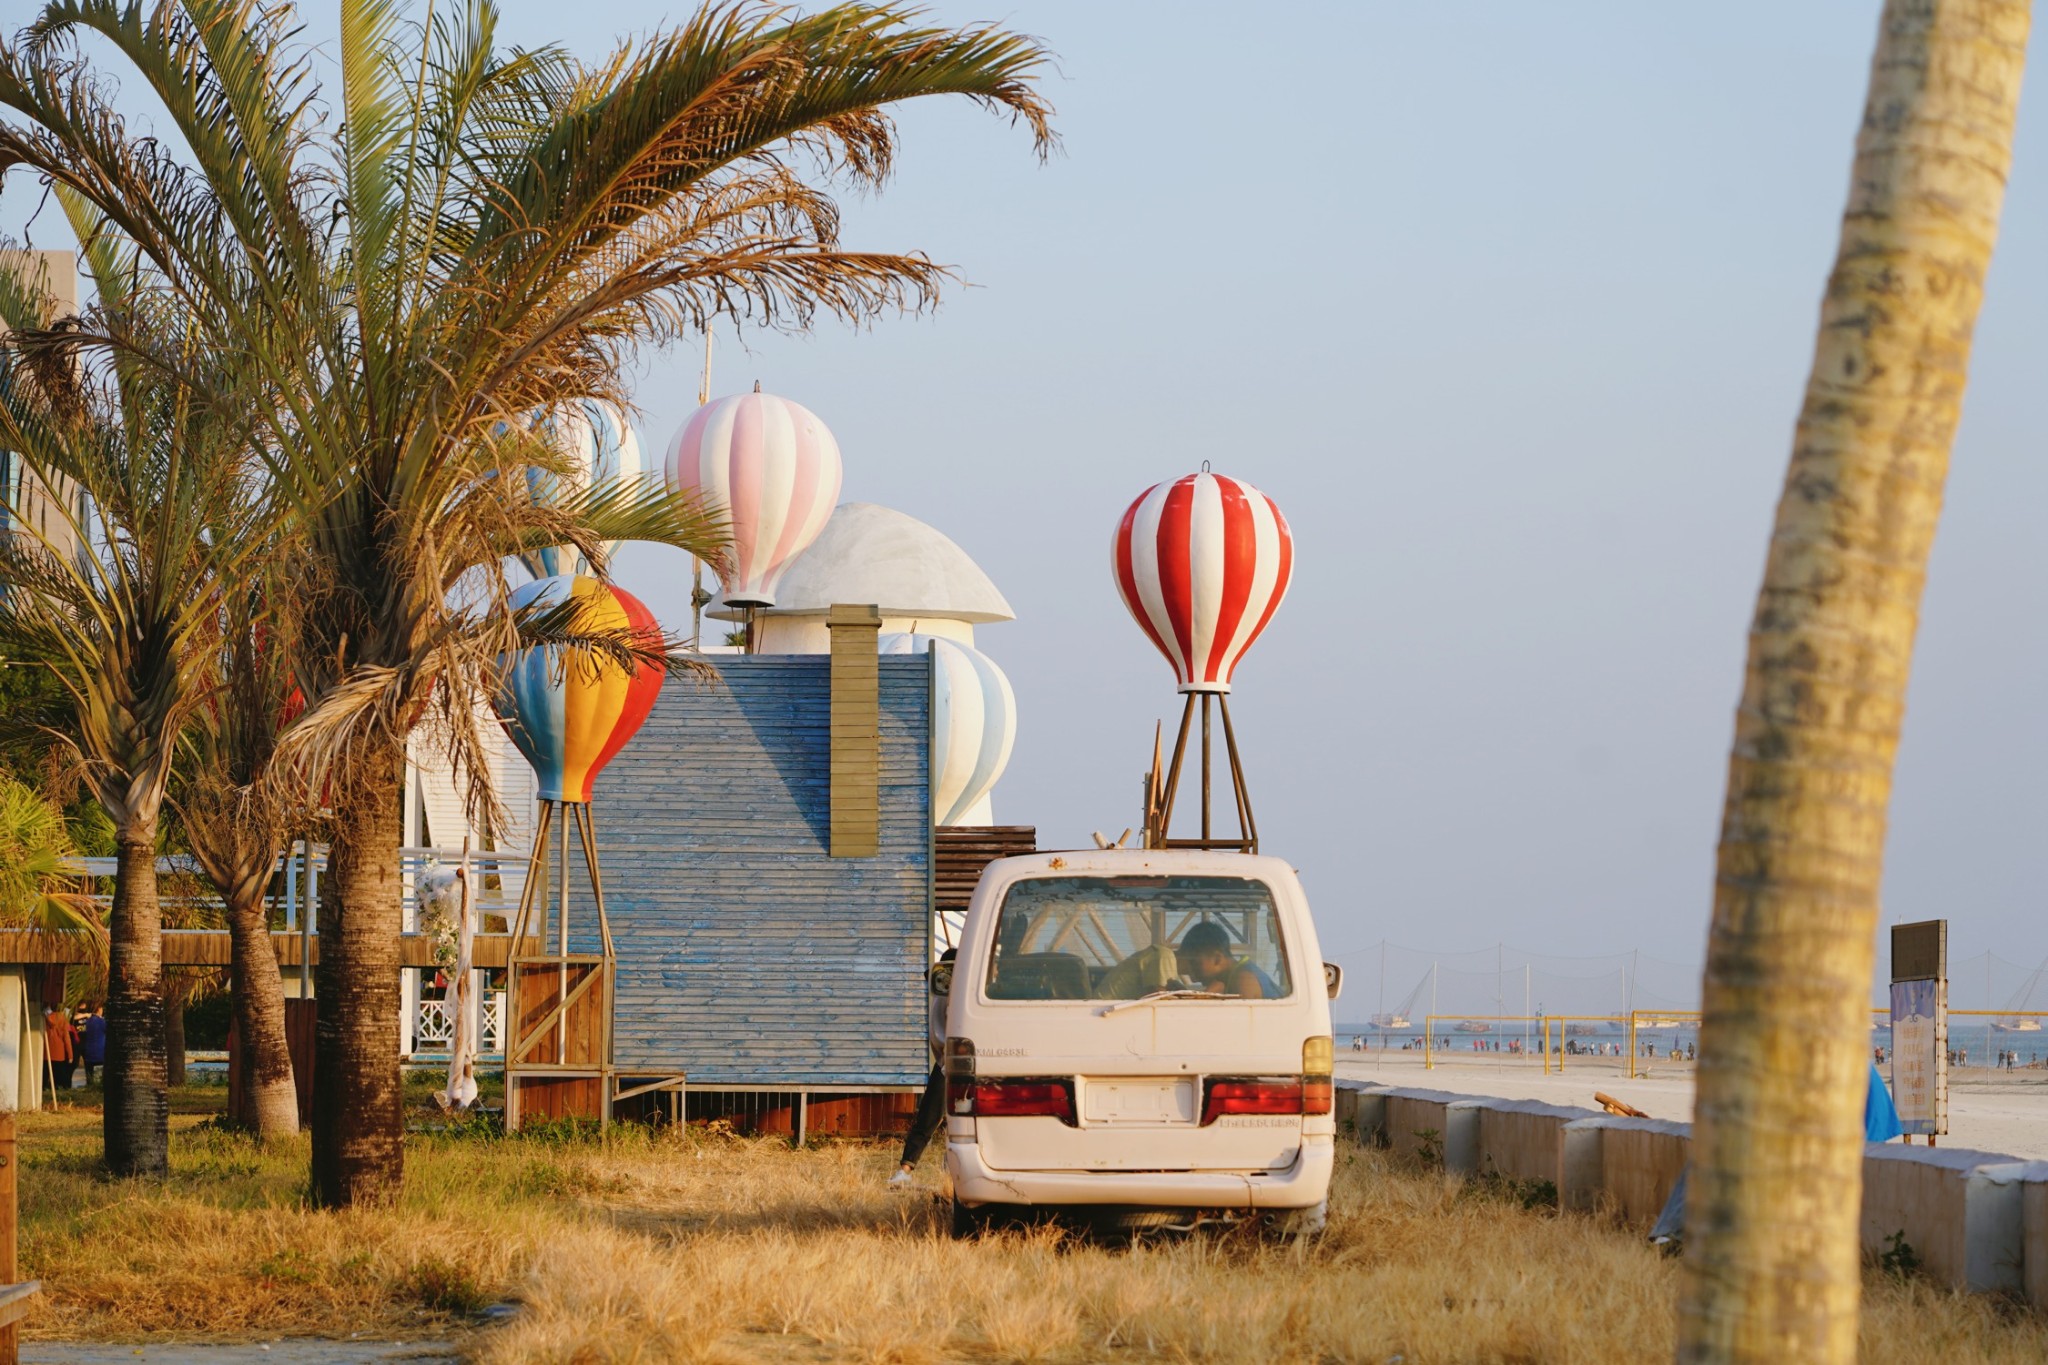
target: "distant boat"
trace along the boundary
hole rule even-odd
[[[1657,1015],[1645,1015],[1637,1018],[1637,1027],[1642,1028],[1673,1029],[1696,1029],[1699,1023],[1696,1019]]]
[[[1408,1016],[1399,1012],[1373,1014],[1369,1019],[1369,1024],[1376,1028],[1403,1030],[1413,1028],[1412,1022]]]
[[[2038,1032],[2043,1029],[2040,1020],[2033,1018],[2016,1017],[1994,1021],[1992,1026],[1994,1030],[2002,1032]]]
[[[1492,1025],[1486,1022],[1467,1019],[1457,1022],[1454,1026],[1454,1031],[1471,1034],[1487,1033],[1492,1031]]]
[[[1594,1035],[1600,1031],[1600,1026],[1592,1023],[1574,1022],[1566,1025],[1565,1030],[1566,1036],[1579,1037]]]

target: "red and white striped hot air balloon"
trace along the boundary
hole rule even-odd
[[[1122,597],[1135,619],[1175,669],[1182,693],[1228,693],[1235,665],[1270,620],[1289,586],[1293,554],[1290,530],[1276,503],[1249,483],[1209,472],[1205,471],[1151,487],[1130,506],[1118,526],[1113,545],[1113,568]]]
[[[842,480],[841,454],[829,430],[813,413],[793,401],[760,392],[719,397],[696,410],[670,444],[663,466],[668,487],[679,493],[701,490],[707,503],[728,515],[733,540],[728,575],[721,579],[725,605],[771,607],[784,569],[818,537],[838,501]]]

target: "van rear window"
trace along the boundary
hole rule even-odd
[[[1015,883],[1005,895],[992,951],[985,967],[985,994],[990,1000],[1130,1000],[1167,991],[1185,992],[1190,999],[1286,998],[1293,993],[1280,921],[1270,887],[1253,879],[1206,876],[1072,876],[1032,878]]]

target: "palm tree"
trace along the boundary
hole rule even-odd
[[[265,1143],[297,1133],[299,1126],[298,1098],[286,1029],[283,985],[269,931],[267,891],[290,832],[307,814],[292,796],[295,784],[272,766],[279,733],[286,721],[293,686],[288,621],[274,606],[291,600],[279,583],[290,558],[284,546],[272,546],[250,581],[220,595],[220,629],[214,641],[217,662],[208,705],[193,717],[190,773],[176,796],[189,846],[223,902],[231,943],[231,999],[240,1045],[242,1111],[233,1116]]]
[[[1884,10],[1835,269],[1823,300],[1819,339],[1753,623],[1731,762],[1706,973],[1679,1356],[1682,1361],[1853,1361],[1857,1346],[1862,1104],[1868,1067],[1866,999],[1872,972],[1886,812],[1922,589],[2003,196],[2029,22],[2026,0],[1888,0]]]
[[[62,815],[41,793],[13,776],[0,771],[0,924],[79,935],[98,959],[105,959],[106,932],[88,898],[76,890],[76,854]]]
[[[333,899],[322,909],[313,1188],[330,1205],[383,1197],[396,1188],[402,1161],[398,1066],[399,794],[407,731],[429,707],[440,709],[478,805],[490,801],[469,699],[488,692],[498,656],[517,641],[501,556],[566,543],[602,567],[602,539],[652,539],[716,557],[723,536],[697,509],[644,490],[605,489],[543,509],[520,494],[533,453],[491,434],[577,398],[623,399],[618,369],[637,344],[689,335],[720,314],[801,329],[822,312],[853,320],[930,303],[948,272],[925,257],[842,251],[830,182],[880,186],[896,153],[889,106],[924,95],[961,95],[1027,124],[1041,153],[1051,147],[1050,112],[1031,82],[1043,49],[997,28],[938,30],[893,7],[851,3],[813,15],[742,5],[719,7],[588,67],[556,49],[499,53],[496,8],[483,0],[429,6],[424,25],[407,24],[399,0],[342,0],[340,133],[331,132],[292,44],[290,7],[233,0],[166,0],[145,12],[111,0],[54,0],[16,46],[0,53],[0,101],[18,120],[0,130],[0,166],[25,165],[91,199],[219,328],[214,342],[256,354],[276,392],[269,477],[300,525],[308,712],[283,743],[334,783]],[[77,41],[88,31],[145,79],[190,157],[129,136]]]
[[[219,393],[233,392],[232,377],[218,370],[183,319],[129,289],[137,262],[98,230],[92,211],[68,190],[59,196],[79,235],[100,301],[85,319],[59,319],[35,280],[0,269],[0,324],[10,333],[0,352],[0,441],[45,488],[68,490],[49,529],[22,529],[0,539],[0,637],[10,654],[50,669],[69,698],[69,725],[61,734],[82,762],[86,782],[115,827],[118,871],[110,913],[105,1160],[115,1175],[162,1174],[167,1168],[168,1113],[163,1032],[162,919],[156,872],[161,817],[179,738],[205,694],[199,643],[214,627],[205,585],[236,579],[261,526],[222,517],[217,508],[253,505],[235,495],[243,473],[237,434],[201,416],[192,389],[127,360],[138,348],[158,347]],[[120,345],[103,365],[84,365],[74,336],[92,329]]]

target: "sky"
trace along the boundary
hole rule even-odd
[[[1544,960],[1561,976],[1608,974],[1633,949],[1682,994],[1701,960],[1744,641],[1837,234],[1878,10],[1876,0],[1669,6],[1628,3],[1195,3],[934,2],[941,21],[996,20],[1042,38],[1059,56],[1046,81],[1063,147],[1041,165],[1023,132],[965,103],[906,109],[898,174],[882,195],[845,202],[850,245],[926,251],[962,276],[933,314],[799,336],[719,335],[713,392],[763,385],[817,412],[844,451],[846,499],[884,503],[935,524],[977,559],[1017,610],[977,639],[1015,685],[1022,721],[995,813],[1057,848],[1135,825],[1154,721],[1179,714],[1171,671],[1124,612],[1107,567],[1111,530],[1139,492],[1207,462],[1270,493],[1292,523],[1297,563],[1290,596],[1238,671],[1232,702],[1265,851],[1293,861],[1311,892],[1326,953],[1371,976],[1390,940],[1395,999],[1432,960]],[[2048,323],[2048,111],[2024,100],[2013,176],[1928,589],[1892,810],[1884,921],[1949,918],[1952,961],[1987,951],[2030,968],[2048,952],[2048,751],[2044,428]],[[505,1],[507,38],[596,54],[682,10],[626,0]],[[657,457],[694,405],[700,355],[689,347],[644,357],[635,390],[642,441]],[[621,555],[618,575],[672,627],[688,628],[688,560],[644,546]],[[25,196],[10,186],[0,229],[19,235]],[[333,31],[332,5],[313,5],[312,34]]]

